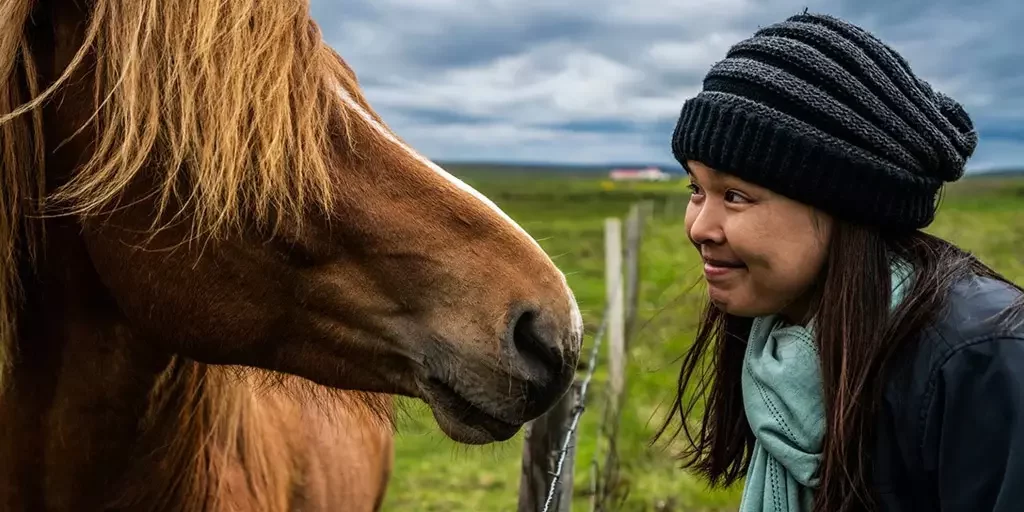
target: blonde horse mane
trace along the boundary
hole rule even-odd
[[[35,257],[38,234],[34,219],[43,214],[95,215],[119,203],[127,187],[146,169],[161,171],[155,178],[159,210],[153,225],[161,219],[190,219],[193,236],[219,236],[239,227],[243,220],[265,226],[274,219],[298,222],[311,210],[331,208],[336,194],[330,137],[347,132],[350,116],[339,94],[343,91],[363,102],[353,75],[337,54],[324,43],[306,1],[210,0],[93,0],[82,45],[57,81],[42,91],[35,64],[37,57],[28,37],[32,1],[0,0],[0,85],[6,92],[0,95],[0,305],[0,388],[12,363],[17,313],[20,304],[19,259]],[[46,197],[42,106],[83,69],[88,56],[95,57],[93,115],[78,133],[93,130],[94,152],[68,183]]]
[[[22,298],[19,263],[36,261],[43,215],[97,215],[119,205],[126,190],[145,170],[147,179],[155,177],[158,211],[152,230],[188,218],[193,237],[221,237],[249,222],[273,229],[283,218],[296,225],[310,211],[330,209],[335,201],[337,173],[331,138],[349,134],[349,112],[341,93],[365,103],[350,69],[325,42],[310,15],[308,1],[210,0],[94,0],[84,30],[84,41],[53,85],[41,84],[36,66],[41,48],[31,48],[30,23],[34,1],[0,0],[0,200],[0,396],[6,387],[16,348],[16,321]],[[217,496],[200,472],[226,471],[230,457],[240,456],[249,471],[255,499],[271,510],[283,503],[286,473],[272,466],[287,460],[282,440],[262,434],[275,427],[271,409],[287,402],[311,404],[328,414],[348,404],[350,413],[365,414],[367,421],[391,422],[390,400],[377,395],[329,390],[295,378],[250,370],[222,369],[179,360],[170,366],[151,395],[152,407],[143,424],[152,436],[171,428],[172,445],[166,447],[169,465],[193,466],[157,492]],[[43,105],[84,71],[89,58],[95,58],[92,115],[76,134],[93,136],[93,151],[67,184],[46,195]],[[162,410],[182,406],[175,424],[161,424]],[[209,453],[201,460],[194,459],[194,449],[214,446],[233,455]],[[261,407],[260,388],[279,396]],[[78,9],[68,0],[66,9]]]
[[[286,433],[298,431],[306,421],[305,415],[311,411],[332,423],[351,424],[353,419],[369,426],[364,432],[393,428],[393,418],[387,408],[392,404],[386,396],[327,389],[295,377],[241,368],[208,366],[176,358],[164,373],[150,394],[151,406],[141,425],[150,438],[141,443],[140,466],[128,472],[140,483],[126,487],[141,494],[125,493],[106,506],[116,509],[136,508],[143,504],[173,508],[186,503],[195,510],[219,510],[224,507],[272,511],[286,511],[292,498],[290,493],[307,457]],[[150,449],[160,447],[152,452],[165,454],[160,463],[152,464]],[[238,392],[240,383],[252,392]],[[345,435],[357,435],[348,430]]]

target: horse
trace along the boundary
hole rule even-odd
[[[391,130],[369,104],[352,69],[324,40],[305,0],[0,0],[0,418],[0,508],[5,510],[378,511],[390,478],[396,395],[426,402],[440,430],[455,442],[474,445],[507,441],[527,422],[549,410],[571,385],[582,342],[581,313],[564,275],[536,241],[493,202],[416,151]]]

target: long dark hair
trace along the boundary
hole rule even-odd
[[[820,348],[826,413],[826,428],[820,486],[815,496],[815,511],[841,512],[873,508],[874,498],[870,488],[870,461],[873,427],[886,379],[880,377],[898,354],[910,349],[921,331],[943,311],[951,286],[972,274],[994,278],[1022,290],[977,259],[949,242],[923,232],[887,233],[836,219],[825,267],[819,280],[814,308],[817,342]],[[688,443],[682,454],[683,465],[705,477],[712,486],[728,486],[745,475],[755,440],[746,420],[741,391],[741,368],[752,319],[731,316],[706,303],[696,339],[684,357],[674,404],[654,440],[662,437],[676,418],[680,421],[671,438],[683,432]],[[890,261],[893,256],[901,257],[915,266],[913,283],[900,306],[890,312]],[[700,404],[703,409],[699,430],[695,431],[688,419]],[[1011,306],[1007,320],[1024,312],[1024,299]]]

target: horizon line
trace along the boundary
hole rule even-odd
[[[520,160],[446,159],[430,159],[440,165],[450,165],[467,166],[471,165],[544,168],[553,169],[576,169],[580,170],[589,169],[595,170],[599,169],[606,170],[617,168],[657,167],[668,173],[684,173],[678,163],[630,161],[595,163],[575,163],[552,161]],[[992,166],[977,168],[966,167],[965,174],[978,174],[1008,172],[1017,173],[1024,173],[1024,163],[1013,166]]]

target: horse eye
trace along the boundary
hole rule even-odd
[[[287,236],[275,235],[266,243],[267,247],[289,265],[296,268],[308,268],[316,266],[320,261],[315,252],[304,244]]]

